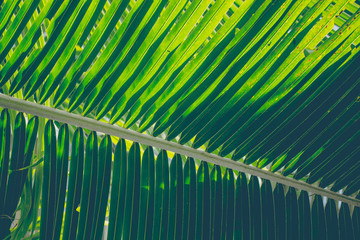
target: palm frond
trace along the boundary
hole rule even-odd
[[[359,144],[360,34],[359,1],[341,0],[302,1],[288,0],[220,0],[212,1],[94,0],[45,0],[13,1],[0,1],[0,104],[4,109],[0,116],[0,216],[0,239],[10,236],[15,239],[40,235],[40,239],[100,239],[106,232],[109,239],[164,238],[208,238],[318,239],[324,236],[353,240],[359,233],[359,201],[360,179]],[[325,204],[321,195],[329,197]],[[357,205],[353,211],[347,204]]]

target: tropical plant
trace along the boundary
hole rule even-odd
[[[350,0],[229,0],[157,0],[0,0],[0,123],[0,239],[281,239],[360,239],[360,126],[358,122],[360,114],[360,34],[359,1]]]

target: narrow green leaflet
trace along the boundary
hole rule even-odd
[[[275,239],[276,230],[275,225],[275,220],[274,201],[271,183],[269,180],[263,180],[263,182],[261,186],[261,201],[262,217],[261,215],[262,221],[262,239],[266,239],[270,240],[271,239]]]
[[[355,103],[352,107],[350,103],[351,108],[343,113],[341,118],[337,118],[337,121],[330,125],[325,130],[322,134],[324,137],[313,138],[309,145],[305,148],[303,153],[299,156],[291,163],[286,167],[285,172],[288,173],[301,166],[296,174],[297,176],[301,176],[309,170],[305,170],[307,165],[312,166],[311,162],[312,158],[308,158],[315,153],[317,149],[327,142],[331,143],[329,137],[333,136],[335,132],[341,133],[347,126],[353,122],[356,112],[357,112]],[[343,81],[344,84],[348,84],[350,86],[355,83],[356,79],[352,73],[354,73],[354,67],[356,67],[359,60],[359,56],[355,56],[353,61],[344,69],[338,69],[347,76],[346,81]],[[334,81],[333,86],[329,84],[328,88],[325,88],[323,93],[319,94],[318,97],[320,99],[329,95],[325,89],[331,90],[330,89],[336,86],[336,90],[340,86]],[[320,105],[314,101],[312,105],[316,106]],[[340,174],[336,171],[333,171],[334,174]],[[337,78],[340,79],[341,78],[338,74]],[[339,94],[335,99],[339,98]],[[322,124],[321,126],[327,126]],[[347,123],[344,125],[345,121]],[[315,147],[310,147],[312,145]],[[304,170],[301,174],[303,168]],[[334,72],[337,73],[338,71]],[[334,135],[337,136],[338,134]],[[333,78],[336,79],[336,77]]]
[[[340,239],[339,230],[339,225],[337,208],[335,204],[336,204],[334,200],[330,199],[328,199],[326,204],[325,211],[326,222],[327,234],[327,239],[332,240],[338,240]]]
[[[181,156],[177,153],[171,161],[170,166],[170,186],[169,191],[170,195],[169,210],[168,236],[166,237],[169,239],[182,239],[182,228],[183,204],[183,169]]]
[[[41,208],[40,239],[52,239],[55,228],[54,224],[56,219],[57,194],[56,189],[57,189],[56,180],[57,157],[56,150],[56,138],[55,127],[53,121],[49,120],[46,124],[44,134],[44,163],[43,161],[44,168],[43,183],[42,187]]]
[[[154,219],[154,223],[158,223],[153,225],[153,239],[160,239],[163,237],[167,236],[168,211],[169,201],[169,169],[167,152],[163,150],[159,154],[156,160],[155,171],[155,200]]]
[[[287,192],[285,200],[286,208],[286,233],[287,239],[298,239],[299,233],[299,221],[298,204],[297,200],[296,191],[294,188],[290,187]]]
[[[4,222],[3,218],[5,215],[4,209],[5,205],[5,197],[7,186],[8,177],[10,149],[10,134],[11,130],[10,121],[10,116],[8,111],[9,110],[5,109],[1,111],[0,120],[0,127],[1,133],[0,137],[1,149],[0,155],[1,159],[0,158],[1,163],[0,188],[0,214],[1,218],[0,230],[1,228],[0,234],[0,238],[3,238],[10,233],[7,228],[6,230],[5,228],[8,224]]]
[[[184,204],[183,227],[183,233],[182,235],[185,239],[195,235],[196,211],[196,172],[194,160],[193,158],[188,158],[185,163],[184,170]]]
[[[56,207],[55,213],[56,217],[54,224],[55,226],[55,230],[53,234],[53,239],[60,239],[61,228],[62,226],[66,191],[69,156],[69,130],[67,124],[65,124],[60,127],[58,134],[57,148],[56,152],[57,156],[56,163]]]
[[[64,239],[76,239],[77,230],[79,215],[77,209],[80,204],[81,193],[82,189],[83,178],[84,158],[84,133],[82,129],[78,128],[75,132],[72,139],[71,148],[71,156],[69,172],[68,181],[68,188],[66,198],[66,205],[65,216],[63,226],[63,235],[62,233]]]
[[[98,239],[102,237],[105,220],[106,211],[108,200],[110,185],[111,168],[112,154],[112,144],[110,136],[106,135],[102,140],[99,147],[98,167],[97,172],[98,170],[97,177],[97,186],[95,203],[95,207],[94,220],[92,228],[91,239]]]
[[[83,175],[81,196],[80,207],[80,211],[78,223],[78,227],[76,239],[81,240],[90,239],[92,230],[95,210],[95,205],[96,193],[98,186],[97,185],[98,151],[98,143],[97,136],[96,132],[91,132],[87,138],[85,151],[84,170]]]
[[[274,190],[274,209],[276,213],[275,216],[276,237],[277,240],[282,240],[286,239],[286,213],[285,198],[285,194],[283,185],[279,184],[276,184],[276,186]]]
[[[354,236],[356,240],[359,240],[360,238],[360,208],[358,207],[354,207],[352,215],[352,225],[354,232]],[[358,196],[355,198],[359,199],[360,197],[359,193]]]
[[[153,2],[145,1],[139,10],[140,12],[135,16],[133,24],[137,24],[134,26],[130,26],[130,29],[134,29],[134,33],[122,54],[119,58],[124,60],[115,65],[116,69],[113,71],[109,71],[97,85],[85,102],[85,114],[91,111],[96,105],[100,103],[97,113],[97,117],[105,115],[113,105],[109,102],[105,103],[105,106],[100,104],[110,100],[110,99],[103,99],[105,95],[112,97],[112,95],[116,95],[121,96],[121,92],[117,92],[113,89],[113,85],[120,80],[125,80],[121,77],[130,72],[135,74],[136,66],[145,60],[138,61],[146,55],[148,56],[152,54],[156,47],[151,44],[157,38],[158,38],[154,44],[162,40],[159,36],[163,35],[167,24],[161,26],[160,31],[155,31],[160,23],[164,21],[158,16],[163,12],[166,1],[155,1]],[[132,76],[126,79],[120,89],[127,88],[134,79]],[[164,14],[168,14],[168,10],[171,10],[171,4]],[[118,101],[119,98],[113,99],[113,101]],[[149,51],[141,51],[146,49]],[[169,21],[169,19],[165,19],[164,20]],[[150,7],[149,4],[153,4]]]
[[[223,186],[222,205],[223,203],[222,210],[221,237],[224,239],[230,238],[233,236],[234,228],[234,221],[235,199],[235,185],[234,174],[232,170],[231,169],[227,169],[224,175],[223,180]]]
[[[308,193],[305,191],[301,191],[298,199],[299,217],[299,240],[303,240],[310,239],[311,237],[311,220],[310,203],[310,199]]]
[[[114,155],[111,192],[110,201],[109,223],[108,230],[108,239],[120,239],[122,235],[123,224],[124,220],[125,204],[125,198],[127,182],[127,159],[126,144],[124,139],[120,139],[116,145]]]
[[[210,194],[211,192],[210,201],[210,224],[211,234],[210,238],[213,239],[220,239],[221,233],[221,229],[222,219],[221,217],[223,212],[222,205],[222,175],[220,166],[216,165],[214,165],[211,171],[210,176]]]
[[[235,202],[236,200],[235,207],[235,215],[234,238],[236,239],[240,239],[244,240],[250,238],[250,226],[251,218],[249,208],[249,193],[247,179],[245,174],[240,172],[239,173],[236,180],[236,191]]]
[[[249,183],[249,191],[250,217],[250,235],[253,240],[261,239],[262,232],[261,227],[262,229],[261,222],[261,213],[260,190],[259,181],[257,177],[253,176],[251,176]]]
[[[124,218],[127,219],[124,223],[123,232],[123,239],[136,239],[137,237],[138,220],[139,214],[139,206],[140,184],[140,165],[141,159],[139,145],[138,143],[134,143],[131,147],[128,154],[128,170],[127,174],[128,178],[126,189],[125,208]]]
[[[43,179],[43,164],[39,164],[35,169],[34,183],[33,194],[32,192],[33,197],[32,202],[33,200],[33,209],[31,212],[32,227],[31,228],[31,234],[33,234],[36,228],[37,226],[38,228],[38,210],[40,206],[41,202],[41,195]]]
[[[150,239],[152,235],[152,229],[154,222],[153,223],[154,217],[154,202],[155,194],[154,196],[155,188],[155,161],[153,147],[149,147],[145,149],[143,154],[141,166],[141,172],[140,195],[140,200],[138,232],[138,239]]]
[[[320,239],[325,236],[326,236],[327,232],[324,207],[322,197],[318,195],[315,195],[312,205],[311,210],[311,221],[312,235],[312,239]]]
[[[339,225],[340,235],[340,239],[346,239],[353,240],[354,238],[354,234],[353,229],[350,212],[348,204],[344,203],[341,203],[341,205],[339,215]]]
[[[209,239],[210,234],[210,179],[209,168],[207,162],[202,162],[197,172],[196,198],[196,220],[195,239]]]

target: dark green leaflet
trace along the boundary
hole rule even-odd
[[[184,168],[184,205],[183,228],[183,232],[182,236],[186,239],[187,238],[191,238],[191,236],[195,236],[196,211],[196,172],[194,160],[193,158],[187,158]]]
[[[315,194],[315,198],[313,201],[311,211],[312,221],[311,219],[312,227],[311,225],[312,231],[312,239],[320,239],[325,236],[327,232],[325,220],[325,215],[322,196],[316,195]]]
[[[221,239],[226,239],[227,227],[227,220],[228,210],[227,212],[228,206],[228,200],[227,202],[228,196],[228,191],[232,191],[231,190],[228,185],[229,183],[229,174],[227,169],[224,175],[222,183],[223,183],[222,190],[222,205],[221,230]]]
[[[162,239],[163,234],[166,230],[163,228],[167,228],[168,214],[168,202],[169,198],[168,194],[169,182],[169,177],[168,173],[169,171],[167,151],[162,150],[159,154],[156,160],[155,171],[155,200],[154,219],[154,223],[159,223],[153,225],[153,239]]]
[[[264,240],[269,239],[267,240],[275,239],[275,220],[274,201],[271,183],[269,180],[263,180],[263,182],[261,188],[261,201],[262,217],[261,215],[262,221],[262,239]]]
[[[245,174],[240,172],[239,172],[238,176],[236,180],[236,190],[235,217],[234,238],[236,239],[240,239],[244,240],[250,238],[250,227],[251,217],[249,209],[249,193],[247,179]]]
[[[132,208],[131,225],[130,239],[137,239],[138,218],[139,216],[139,205],[140,185],[140,175],[141,163],[140,148],[139,144],[135,143],[133,144],[134,148],[134,152],[133,154],[130,148],[128,159],[131,163],[132,160],[134,163],[135,170],[134,175],[134,187]]]
[[[132,232],[132,225],[135,218],[137,221],[137,216],[134,214],[138,214],[137,209],[139,208],[138,203],[138,199],[139,195],[138,193],[140,189],[137,183],[140,177],[138,173],[140,169],[136,169],[137,163],[136,165],[137,159],[137,153],[139,146],[136,142],[131,147],[128,154],[128,161],[127,178],[126,185],[125,206],[124,219],[125,219],[123,227],[123,234],[122,239],[130,239]]]
[[[106,211],[108,200],[110,185],[111,168],[112,154],[112,144],[110,136],[106,135],[102,140],[99,147],[98,167],[97,182],[97,188],[96,193],[95,206],[94,221],[92,227],[91,239],[101,239],[102,235],[103,235],[103,231],[105,220]]]
[[[355,240],[359,240],[360,238],[360,208],[355,206],[352,215],[352,225],[353,227]],[[357,195],[359,196],[355,197],[358,199],[360,198],[360,194]]]
[[[183,208],[183,187],[184,183],[183,176],[183,169],[181,156],[177,153],[171,161],[170,168],[170,193],[169,216],[169,222],[168,226],[169,226],[167,239],[182,239],[182,218],[184,209]]]
[[[299,240],[302,240],[311,239],[311,217],[309,196],[307,192],[302,190],[298,199],[299,217]]]
[[[56,217],[56,197],[58,193],[56,191],[56,169],[57,165],[56,146],[56,136],[54,122],[51,120],[46,123],[44,135],[45,152],[44,153],[44,175],[43,179],[41,209],[40,239],[51,239],[53,235],[54,229],[54,225]]]
[[[80,204],[80,199],[81,195],[83,178],[84,156],[84,133],[82,129],[78,128],[75,132],[72,139],[72,145],[70,166],[69,175],[68,188],[66,206],[65,218],[63,226],[63,239],[75,239],[77,232],[79,213],[76,209]]]
[[[222,177],[221,170],[220,166],[216,165],[214,165],[211,171],[210,178],[210,185],[211,189],[210,190],[211,194],[210,201],[210,209],[211,213],[210,218],[211,224],[210,228],[211,230],[211,234],[210,238],[213,239],[220,239],[221,233],[221,229],[222,201]]]
[[[223,194],[222,205],[223,203],[222,210],[222,222],[221,227],[222,231],[221,235],[222,239],[227,239],[232,238],[234,229],[234,221],[235,199],[235,185],[234,174],[232,170],[231,169],[227,169],[223,178]]]
[[[1,169],[0,182],[0,223],[1,221],[0,228],[0,239],[4,238],[5,236],[9,234],[9,229],[6,229],[8,224],[5,225],[3,218],[5,214],[4,210],[5,204],[5,197],[7,185],[8,177],[9,164],[10,146],[10,134],[11,130],[10,119],[9,113],[7,109],[1,110],[0,121],[0,145],[1,149],[0,156],[0,165]]]
[[[120,239],[122,235],[123,224],[124,218],[125,200],[127,173],[127,159],[126,144],[124,139],[120,139],[117,144],[115,149],[113,169],[112,184],[110,202],[109,224],[108,231],[108,239]]]
[[[356,192],[360,187],[360,178],[359,176],[356,178],[348,185],[343,194],[346,195],[350,195]]]
[[[197,182],[196,189],[197,193],[196,198],[196,228],[195,235],[196,239],[209,239],[210,227],[210,179],[209,168],[207,162],[202,162],[198,170],[197,175]]]
[[[33,209],[34,209],[31,213],[32,227],[31,231],[32,233],[35,231],[36,225],[38,218],[38,211],[36,211],[40,206],[40,196],[43,180],[43,165],[41,164],[37,166],[35,170],[34,183],[35,186],[33,190]]]
[[[339,215],[339,223],[340,235],[340,239],[344,239],[353,240],[354,238],[354,234],[353,227],[351,219],[350,212],[348,204],[344,203],[341,203],[341,205]]]
[[[260,190],[259,181],[257,177],[253,176],[251,176],[249,183],[249,196],[250,202],[249,200],[250,206],[250,215],[251,217],[250,222],[251,238],[249,239],[256,240],[260,240],[261,238],[261,213],[260,194]]]
[[[95,202],[97,185],[97,173],[98,155],[98,151],[97,136],[96,132],[91,132],[87,139],[86,144],[84,166],[83,181],[82,188],[80,206],[80,211],[79,218],[77,235],[76,239],[81,240],[90,239],[91,235],[95,209]]]
[[[53,233],[53,239],[60,239],[61,229],[63,218],[64,207],[66,190],[67,182],[67,178],[69,155],[69,132],[67,124],[65,124],[60,127],[58,134],[57,150],[56,152],[57,156],[56,163],[56,187],[55,191],[56,195],[56,210],[55,212],[56,218],[54,223],[55,229]]]
[[[25,99],[26,99],[32,96],[39,87],[45,82],[44,86],[45,88],[49,88],[47,83],[53,81],[55,75],[60,74],[62,77],[66,72],[66,70],[73,61],[75,54],[75,44],[79,41],[77,41],[83,34],[87,35],[90,31],[89,26],[85,27],[86,23],[91,24],[87,20],[90,18],[98,18],[92,15],[93,13],[94,5],[98,5],[101,9],[105,2],[104,0],[101,1],[97,0],[95,1],[78,1],[78,4],[72,8],[70,14],[66,20],[67,21],[63,29],[61,30],[60,35],[50,46],[51,47],[39,64],[34,66],[37,69],[33,72],[26,72],[29,74],[28,83],[25,87],[24,92]],[[43,91],[41,91],[40,98],[43,94]],[[48,44],[46,44],[44,48],[46,48]],[[47,78],[48,82],[45,81]]]
[[[335,203],[335,201],[331,199],[328,199],[326,204],[325,211],[326,222],[327,234],[327,239],[332,240],[339,240],[339,225],[337,209]]]
[[[155,163],[154,152],[152,147],[147,147],[144,152],[143,155],[141,167],[141,173],[140,196],[140,202],[138,232],[138,239],[151,239],[152,235],[152,229],[154,217],[154,205],[155,173]]]
[[[279,184],[276,184],[276,186],[274,190],[274,208],[276,213],[275,216],[276,237],[277,240],[282,240],[286,239],[286,229],[285,231],[286,223],[286,215],[285,196],[284,189],[283,185]]]
[[[271,141],[274,145],[274,142],[277,142],[275,141]],[[331,48],[330,47],[330,49],[331,49]],[[315,70],[316,70],[316,69],[315,68]],[[285,120],[285,122],[286,122],[286,121]]]
[[[299,216],[298,209],[298,204],[297,200],[296,191],[294,188],[290,187],[286,195],[285,201],[286,209],[286,233],[287,239],[294,239],[294,240],[298,239],[299,233],[299,221],[298,214]]]

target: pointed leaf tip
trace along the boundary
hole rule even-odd
[[[304,49],[304,53],[305,57],[307,57],[315,51],[311,49]]]

